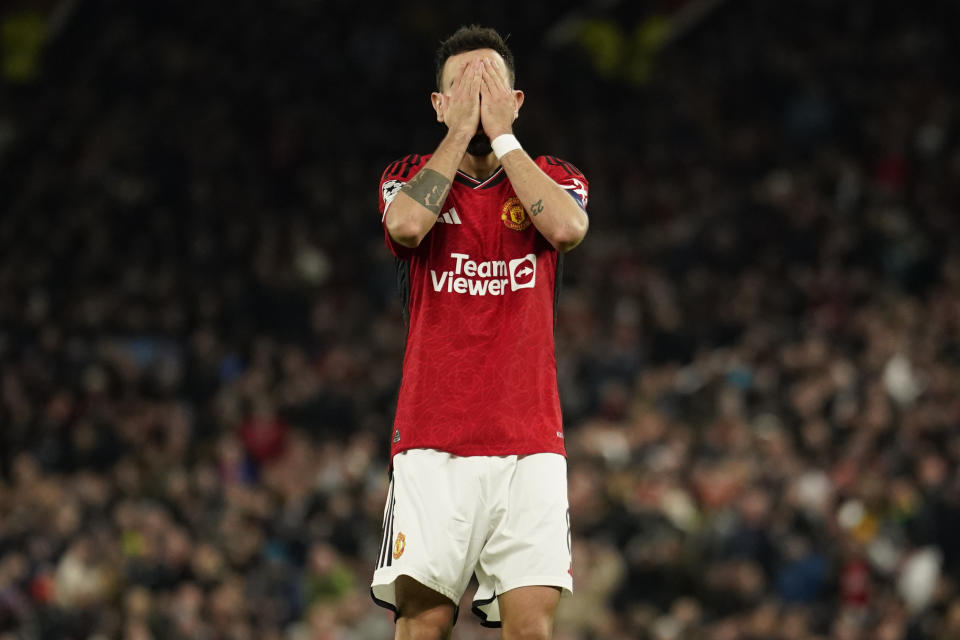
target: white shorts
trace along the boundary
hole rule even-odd
[[[396,611],[395,581],[399,575],[407,575],[458,604],[474,572],[479,584],[472,608],[486,626],[501,626],[497,596],[516,587],[544,585],[572,591],[572,572],[565,458],[558,454],[546,453],[521,456],[477,456],[461,457],[430,449],[412,449],[396,455],[385,509],[383,540],[370,591],[376,603]]]

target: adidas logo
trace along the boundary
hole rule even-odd
[[[437,221],[442,223],[453,224],[462,224],[461,220],[455,208],[451,207],[448,211],[443,213],[439,216]]]

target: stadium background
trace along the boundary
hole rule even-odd
[[[435,44],[462,22],[483,22],[510,34],[527,100],[516,130],[529,151],[566,157],[591,178],[591,234],[568,258],[557,329],[560,380],[567,424],[577,593],[560,607],[557,639],[875,640],[960,638],[960,150],[958,146],[958,7],[948,0],[917,3],[860,0],[489,3],[368,3],[318,0],[238,1],[13,0],[0,10],[0,639],[360,639],[392,637],[391,618],[368,601],[368,580],[380,538],[387,445],[404,333],[375,207],[377,179],[389,160],[432,149],[442,134],[428,107]],[[464,609],[455,638],[492,638]]]

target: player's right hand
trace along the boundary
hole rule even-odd
[[[482,63],[478,60],[474,60],[464,64],[458,76],[454,81],[449,93],[443,94],[439,112],[440,118],[446,125],[451,132],[472,136],[477,132],[480,119],[480,89],[482,82]]]

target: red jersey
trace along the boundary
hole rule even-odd
[[[519,455],[546,452],[565,454],[561,411],[558,394],[554,338],[554,319],[561,265],[560,255],[535,228],[502,168],[482,182],[458,171],[435,225],[415,250],[394,243],[384,227],[387,246],[398,259],[399,281],[408,322],[402,377],[392,437],[391,456],[410,448],[432,448],[458,455]],[[379,203],[381,216],[404,182],[415,176],[431,156],[410,155],[391,164],[382,175]],[[540,156],[535,163],[585,208],[589,183],[575,166],[553,157]]]

